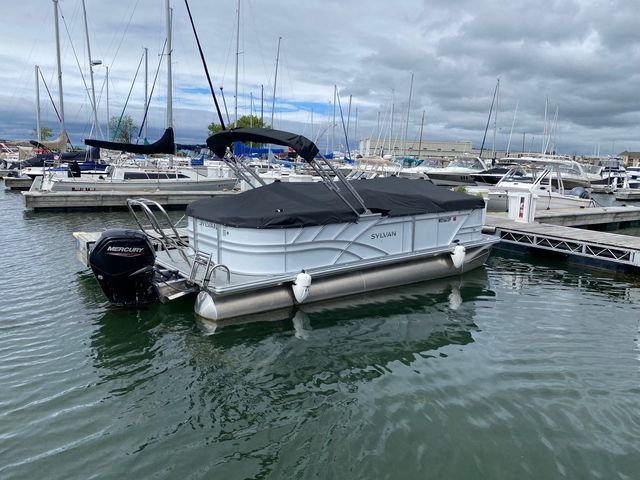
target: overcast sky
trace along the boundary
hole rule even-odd
[[[546,114],[559,153],[609,154],[640,149],[640,16],[636,0],[551,0],[498,2],[494,0],[405,0],[401,2],[312,0],[241,0],[238,106],[240,115],[249,113],[253,94],[253,111],[260,116],[263,85],[265,122],[271,123],[271,107],[278,36],[282,39],[273,125],[315,137],[330,130],[334,84],[338,88],[345,124],[351,95],[350,137],[389,137],[392,105],[394,114],[393,137],[417,139],[424,111],[424,140],[469,140],[480,147],[498,77],[500,81],[496,140],[498,148],[506,148],[515,117],[510,149],[521,149],[524,135],[525,150],[541,151]],[[127,111],[140,124],[144,99],[143,68],[133,84],[144,46],[149,48],[150,84],[154,77],[165,39],[164,0],[87,0],[92,56],[110,67],[110,115],[120,115],[133,83]],[[28,138],[35,125],[35,64],[39,66],[57,104],[53,6],[49,0],[24,0],[3,4],[0,83],[0,137]],[[178,142],[203,142],[208,123],[217,119],[183,1],[173,0],[174,125]],[[223,87],[230,118],[234,117],[237,0],[189,0],[215,88]],[[88,99],[73,49],[89,84],[81,0],[60,0],[65,115],[74,144],[90,134],[91,116]],[[166,65],[161,65],[149,119],[151,138],[166,126]],[[107,122],[104,66],[95,69],[100,121]],[[41,82],[42,123],[58,132],[57,119]],[[339,112],[335,143],[344,143]],[[493,118],[487,138],[489,147],[493,141]],[[413,83],[411,103],[409,97],[412,73]],[[318,143],[328,142],[326,133]]]

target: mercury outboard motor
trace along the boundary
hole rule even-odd
[[[572,188],[568,195],[577,197],[583,199],[591,199],[590,194],[588,190],[583,187],[578,186],[573,188]]]
[[[89,263],[104,293],[110,302],[117,306],[136,306],[158,300],[158,295],[153,283],[155,268],[155,251],[146,235],[138,230],[115,229],[105,231],[97,242],[89,257]]]

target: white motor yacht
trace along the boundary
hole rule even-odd
[[[556,188],[558,188],[557,179],[561,178],[563,182],[563,188],[569,190],[576,187],[591,188],[591,181],[585,169],[584,165],[568,157],[557,155],[528,155],[517,158],[511,158],[505,159],[521,165],[530,166],[539,170],[544,168],[548,168],[559,173],[559,176],[555,175],[553,180]]]
[[[516,166],[509,170],[495,186],[475,186],[465,187],[467,193],[481,195],[487,198],[487,210],[491,212],[508,212],[508,198],[510,193],[517,193],[528,192],[534,194],[536,201],[536,210],[542,210],[572,208],[583,208],[595,206],[595,202],[591,199],[588,191],[581,187],[575,187],[569,191],[564,190],[563,178],[558,168],[546,168],[538,170],[523,166]]]
[[[436,185],[451,187],[456,186],[474,185],[476,182],[472,175],[488,170],[492,165],[480,157],[464,156],[454,158],[446,167],[426,170],[425,172],[429,179]]]

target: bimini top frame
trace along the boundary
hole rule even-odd
[[[212,135],[207,139],[207,145],[211,151],[226,162],[235,173],[253,187],[253,185],[242,172],[238,172],[238,163],[227,157],[227,148],[235,142],[250,142],[272,144],[286,146],[292,149],[309,164],[320,177],[327,188],[335,192],[348,207],[358,215],[370,214],[362,198],[354,188],[350,185],[342,174],[321,155],[316,145],[310,140],[304,136],[280,130],[260,128],[236,128],[219,132]],[[361,211],[346,199],[337,183],[332,180],[325,167],[337,178],[359,204]],[[255,178],[257,174],[240,162],[244,169]],[[258,177],[259,182],[264,186],[264,181]],[[322,160],[322,164],[318,164],[317,157]]]

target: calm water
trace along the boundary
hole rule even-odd
[[[214,328],[195,319],[190,300],[171,305],[155,305],[139,311],[118,311],[107,306],[93,277],[75,260],[73,231],[119,226],[129,221],[127,213],[24,214],[20,194],[0,193],[0,479],[139,478],[448,478],[534,479],[569,478],[640,478],[640,279],[588,271],[540,258],[493,255],[485,268],[460,277],[354,299],[350,304],[333,304],[283,315],[280,319]]]

